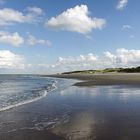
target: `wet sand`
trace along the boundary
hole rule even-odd
[[[134,85],[139,86],[140,84],[140,73],[115,73],[111,74],[112,73],[108,74],[66,74],[54,75],[50,75],[51,77],[64,78],[70,79],[74,79],[83,80],[74,84],[76,86],[92,86],[101,85],[99,86],[104,85],[104,86],[107,85]]]
[[[78,81],[77,80],[65,79],[61,79],[57,86],[57,90],[51,92],[48,96],[37,101],[32,103],[16,107],[12,109],[0,112],[0,140],[139,140],[140,136],[140,88],[136,86],[124,85],[116,85],[94,86],[94,88],[90,86],[81,86],[83,87],[75,86],[71,86]],[[84,80],[86,83],[90,78],[91,82],[93,77],[89,76],[85,76],[78,78],[74,76],[74,79]],[[138,81],[140,80],[136,73],[135,78],[128,75],[124,78],[128,80],[133,78]],[[106,78],[106,76],[97,75],[97,77]],[[122,76],[117,76],[118,79]],[[109,77],[112,78],[111,74]]]
[[[53,133],[48,131],[42,130],[43,131],[31,130],[20,130],[15,132],[11,132],[1,135],[0,138],[2,140],[66,140],[66,139],[60,136],[56,135]]]
[[[65,113],[65,109],[61,106],[61,104],[59,108],[58,103],[54,103],[54,99],[48,99],[52,97],[49,95],[50,97],[47,97],[43,99],[24,105],[19,106],[8,110],[2,111],[0,113],[0,140],[65,140],[65,138],[63,136],[52,133],[51,129],[58,123],[61,122],[63,122],[63,118],[60,117]]]
[[[63,124],[68,118],[69,108],[63,103],[61,98],[60,95],[60,91],[70,86],[71,82],[68,80],[64,81],[66,82],[61,82],[62,80],[58,82],[60,83],[60,85],[58,84],[56,90],[51,92],[45,97],[37,101],[22,105],[3,111],[0,111],[0,140],[65,140],[67,139],[63,136],[59,134],[53,133],[52,130],[55,126],[61,123]],[[72,81],[71,79],[72,83],[74,83],[73,79]]]

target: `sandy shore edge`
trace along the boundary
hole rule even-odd
[[[94,86],[99,85],[97,86],[101,85],[99,86],[105,85],[103,86],[108,85],[133,85],[140,86],[140,73],[112,73],[114,74],[108,73],[110,74],[62,74],[54,75],[56,74],[52,75],[46,75],[49,77],[63,78],[70,79],[74,79],[81,80],[73,85],[77,86]]]

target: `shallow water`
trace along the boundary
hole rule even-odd
[[[105,86],[83,87],[78,87],[72,86],[75,80],[55,79],[59,83],[56,83],[57,89],[49,94],[45,97],[40,100],[2,112],[0,112],[0,121],[1,119],[0,128],[0,138],[3,138],[5,140],[25,140],[29,139],[34,140],[53,140],[57,139],[76,140],[139,140],[140,134],[140,87],[120,86]]]
[[[34,101],[35,101],[47,95],[47,93],[55,88],[54,84],[55,82],[53,79],[41,77],[39,76],[35,76],[29,75],[31,76],[21,75],[0,75],[0,111],[5,110],[11,108]]]
[[[134,139],[139,139],[140,133],[139,135],[140,127],[140,88],[135,87],[121,86],[99,86],[95,87],[82,88],[76,87],[71,87],[65,90],[61,91],[59,95],[62,100],[63,98],[63,103],[68,106],[70,110],[69,120],[66,124],[61,124],[53,129],[54,133],[59,135],[59,134],[63,135],[66,139],[79,140],[83,139],[83,140],[87,139],[100,140],[111,139],[115,140],[115,139],[119,140]]]

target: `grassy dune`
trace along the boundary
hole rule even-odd
[[[140,66],[138,67],[133,68],[135,67],[132,68],[108,68],[101,70],[87,70],[77,71],[65,72],[61,74],[89,74],[104,73],[140,73]]]

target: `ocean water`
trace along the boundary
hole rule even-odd
[[[56,88],[55,85],[56,81],[50,78],[48,78],[32,75],[0,75],[0,111],[1,111],[12,108],[16,106],[17,106],[31,102],[35,101],[47,95],[48,93]]]
[[[0,97],[1,109],[4,106],[1,105],[9,106],[13,105],[17,107],[0,112],[0,140],[29,140],[56,140],[101,140],[139,140],[140,136],[140,87],[138,86],[117,85],[109,86],[78,87],[72,85],[76,82],[75,80],[54,78],[48,78],[36,76],[9,76],[7,77],[1,77],[1,90],[1,99]],[[20,102],[24,106],[18,106]],[[28,104],[24,104],[29,102],[31,101],[33,103]],[[48,92],[44,96],[44,91]]]

